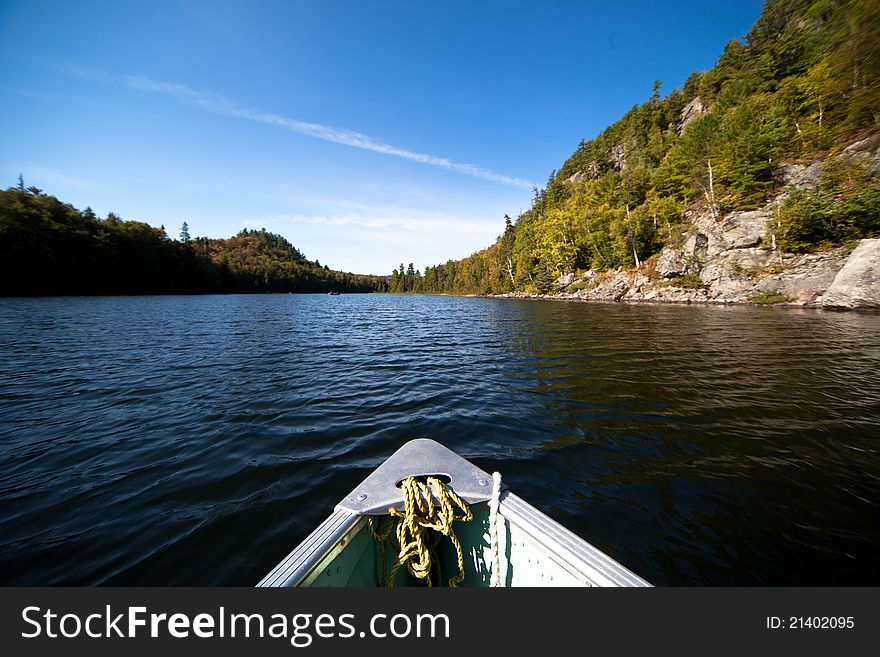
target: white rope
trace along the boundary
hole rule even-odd
[[[498,536],[498,529],[497,524],[499,503],[501,488],[501,474],[495,471],[492,476],[493,481],[491,497],[489,503],[489,508],[490,512],[489,521],[491,572],[490,587],[501,587],[499,543]]]

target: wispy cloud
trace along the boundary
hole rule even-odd
[[[197,90],[185,85],[153,80],[142,76],[125,76],[120,82],[131,88],[146,92],[165,94],[209,112],[267,124],[328,142],[340,144],[429,165],[506,185],[530,189],[535,184],[524,179],[503,175],[473,164],[456,162],[443,157],[412,151],[385,143],[358,132],[317,123],[303,121],[273,113],[267,113],[238,105],[213,92]],[[68,74],[101,82],[113,81],[105,73],[68,64],[64,69]]]
[[[481,219],[419,209],[381,204],[370,204],[338,201],[334,199],[311,211],[279,214],[266,219],[254,219],[244,222],[250,226],[261,227],[286,224],[307,224],[315,226],[340,227],[355,227],[377,232],[408,232],[432,238],[475,240],[480,245],[497,232],[497,227]]]
[[[482,222],[469,221],[451,217],[426,215],[415,216],[411,213],[401,214],[386,214],[329,213],[327,214],[285,214],[277,217],[278,222],[308,223],[335,227],[354,226],[380,231],[397,230],[407,231],[421,235],[429,235],[446,237],[453,236],[487,236],[492,234],[493,228]]]

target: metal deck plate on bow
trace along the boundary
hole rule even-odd
[[[392,455],[337,505],[336,509],[359,515],[386,515],[389,508],[403,509],[402,491],[397,484],[411,475],[418,477],[433,475],[438,476],[447,483],[452,490],[466,502],[470,504],[489,501],[493,482],[491,476],[446,447],[430,439],[416,439],[405,444]]]

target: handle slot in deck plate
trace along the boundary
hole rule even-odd
[[[393,454],[337,505],[336,509],[359,515],[386,515],[389,508],[403,509],[403,500],[398,483],[417,472],[416,476],[437,476],[448,479],[447,485],[468,504],[487,502],[491,496],[491,476],[446,447],[430,439],[416,439],[405,444]]]

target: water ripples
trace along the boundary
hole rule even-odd
[[[486,468],[500,469],[512,489],[656,584],[877,584],[880,536],[872,515],[880,488],[880,315],[754,308],[639,306],[383,295],[345,296],[261,295],[257,296],[0,299],[0,584],[252,585],[310,531],[346,493],[402,443],[414,437],[432,437]]]

